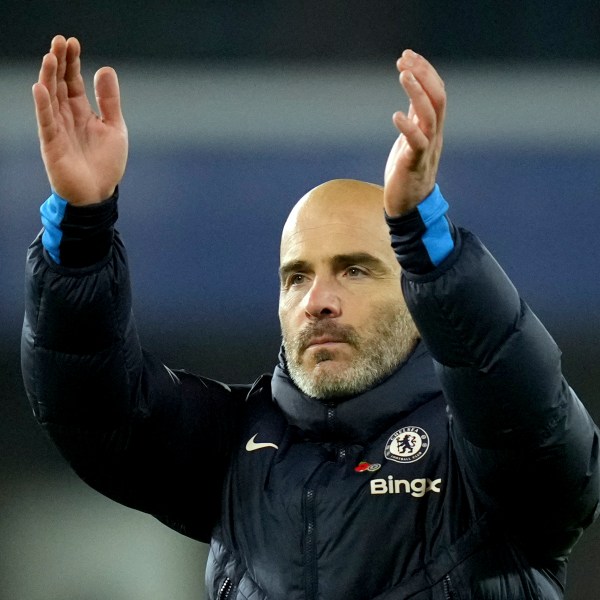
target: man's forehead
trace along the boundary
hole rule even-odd
[[[324,183],[310,190],[296,203],[290,214],[290,219],[314,214],[321,215],[333,214],[343,211],[383,211],[383,188],[375,184],[351,179],[336,179]]]
[[[349,220],[338,217],[320,220],[313,222],[302,220],[288,227],[282,239],[281,246],[280,260],[282,264],[300,261],[314,265],[335,262],[337,256],[371,256],[382,262],[396,262],[392,248],[388,229],[382,216],[380,221],[369,222],[359,219]]]
[[[379,220],[362,219],[356,215],[337,215],[331,215],[331,217],[299,219],[289,223],[282,236],[282,250],[306,246],[317,249],[321,247],[339,248],[339,251],[346,252],[363,251],[383,243],[387,245],[390,244],[389,231],[383,217]]]
[[[372,235],[387,236],[387,227],[384,220],[383,197],[382,189],[374,184],[352,180],[332,180],[315,188],[303,196],[292,209],[284,226],[282,234],[282,243],[295,236],[330,235],[336,232],[343,236],[346,229],[355,229],[358,234],[362,232]]]

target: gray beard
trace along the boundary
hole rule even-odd
[[[414,348],[419,336],[415,325],[407,309],[401,305],[394,305],[393,309],[387,308],[377,314],[372,327],[366,335],[360,337],[352,326],[338,325],[326,318],[304,329],[292,340],[283,332],[283,343],[286,353],[288,371],[293,381],[300,390],[311,397],[328,400],[360,394],[388,376],[407,358]],[[317,372],[301,364],[301,356],[310,339],[316,336],[334,334],[350,345],[359,350],[353,362],[345,369],[338,373]],[[332,353],[326,348],[315,353],[316,363],[333,359]]]

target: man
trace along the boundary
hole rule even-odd
[[[94,114],[84,93],[78,40],[56,36],[33,88],[41,149],[53,193],[42,207],[44,230],[29,250],[27,307],[23,333],[23,377],[36,416],[76,472],[93,487],[117,501],[149,513],[176,530],[210,544],[205,583],[210,599],[294,600],[562,599],[568,555],[582,532],[595,518],[599,501],[598,429],[561,374],[559,349],[476,236],[452,224],[436,179],[442,144],[446,98],[442,80],[429,62],[408,49],[397,62],[401,83],[411,102],[408,113],[394,113],[393,120],[400,133],[386,164],[384,187],[353,180],[331,180],[309,191],[292,210],[282,233],[279,313],[284,343],[273,375],[260,376],[252,385],[230,385],[168,368],[140,347],[132,315],[125,250],[114,228],[118,186],[126,168],[127,140],[115,71],[105,66],[96,73],[95,89],[100,118]]]

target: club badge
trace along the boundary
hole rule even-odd
[[[430,443],[428,434],[422,428],[414,426],[408,426],[400,429],[394,432],[387,441],[385,449],[385,457],[389,460],[401,463],[410,463],[419,460],[427,451]]]

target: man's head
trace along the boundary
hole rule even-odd
[[[418,337],[417,331],[405,305],[400,286],[400,269],[390,243],[389,231],[384,218],[383,189],[377,185],[354,180],[340,179],[321,184],[302,197],[292,210],[285,224],[281,238],[279,315],[289,372],[296,385],[304,392],[316,398],[329,399],[361,393],[391,373],[410,353]]]

